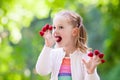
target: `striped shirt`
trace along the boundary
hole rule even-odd
[[[58,80],[72,80],[71,73],[70,60],[70,58],[69,57],[65,57],[65,59],[64,57],[59,71],[58,78]]]

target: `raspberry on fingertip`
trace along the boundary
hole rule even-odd
[[[49,24],[46,24],[45,27],[47,31],[49,28]]]
[[[52,30],[52,26],[49,26],[49,30]]]
[[[99,54],[99,56],[98,54],[99,58],[103,58],[104,56],[104,54]]]
[[[101,62],[101,63],[105,63],[106,61],[102,59]]]
[[[41,31],[39,32],[40,36],[43,36],[45,34],[43,33],[45,32]]]
[[[100,51],[98,50],[94,50],[94,54],[96,55],[100,54]]]
[[[89,57],[93,57],[93,53],[91,52],[89,53],[88,54]]]

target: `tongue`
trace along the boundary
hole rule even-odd
[[[58,39],[55,41],[59,42],[63,39],[59,36],[55,37]]]

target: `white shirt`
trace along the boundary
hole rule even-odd
[[[49,80],[58,80],[58,75],[59,71],[62,61],[65,56],[65,52],[64,52],[63,48],[57,48],[53,49],[45,46],[44,47],[41,52],[36,64],[36,70],[38,74],[43,75],[47,75],[51,73],[51,79]],[[83,53],[78,50],[74,51],[71,55],[70,53],[71,68],[72,80],[100,80],[99,76],[98,75],[96,69],[95,72],[92,74],[88,74],[86,69],[83,63],[82,62],[82,58],[86,59],[84,60],[89,60],[89,56],[88,58],[87,54]]]

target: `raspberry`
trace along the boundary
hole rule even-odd
[[[96,55],[100,54],[99,50],[94,50],[94,54]]]
[[[41,31],[38,33],[42,36],[45,34],[43,33],[45,32]]]
[[[42,30],[44,32],[48,29],[45,27],[43,27]]]
[[[49,30],[52,30],[52,26],[49,26]]]
[[[105,63],[106,61],[105,60],[101,60],[101,63]]]
[[[57,36],[58,40],[57,38],[57,42],[59,42],[63,39],[59,36]]]
[[[104,56],[104,54],[99,54],[99,56],[98,54],[99,58],[103,58]]]
[[[49,28],[49,24],[46,24],[45,27],[47,31]]]
[[[93,53],[91,51],[88,55],[89,57],[93,57]]]

